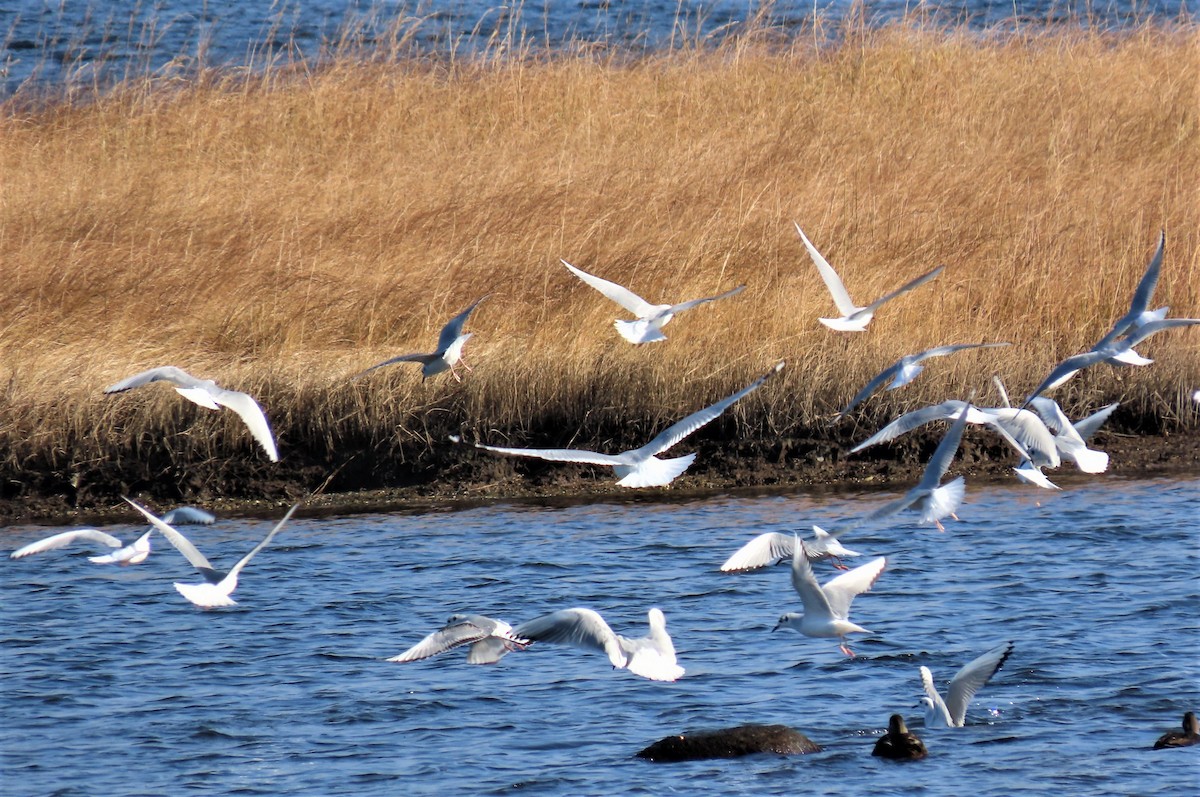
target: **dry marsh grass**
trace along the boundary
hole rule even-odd
[[[0,449],[6,496],[62,491],[81,502],[110,498],[116,489],[154,489],[181,497],[246,490],[272,473],[235,417],[205,412],[163,388],[106,398],[101,388],[142,368],[171,363],[259,396],[279,436],[285,477],[314,487],[339,467],[343,484],[429,479],[451,458],[440,441],[451,431],[499,442],[610,447],[639,442],[670,421],[743,385],[781,358],[789,364],[776,383],[743,401],[717,429],[766,438],[817,436],[843,443],[901,411],[977,389],[988,402],[993,372],[1022,396],[1061,358],[1089,348],[1124,311],[1163,228],[1168,248],[1155,300],[1179,316],[1200,316],[1200,32],[1193,26],[1105,34],[1057,29],[1001,37],[901,25],[849,32],[836,47],[748,38],[628,60],[585,53],[456,61],[342,59],[317,70],[278,70],[252,77],[215,74],[181,85],[133,81],[94,100],[29,110],[11,100],[0,120],[0,379]],[[1054,393],[1071,414],[1121,399],[1127,429],[1195,431],[1198,417],[1185,397],[1200,385],[1200,330],[1173,330],[1138,347],[1159,362],[1141,369],[1094,368]],[[564,270],[560,257],[660,302],[713,294],[745,282],[743,295],[691,311],[666,327],[667,343],[630,347],[611,328],[620,309]],[[941,278],[884,308],[863,335],[837,335],[816,322],[834,308],[791,224],[795,219],[840,272],[855,299],[868,300],[943,262]],[[444,320],[489,293],[469,323],[472,372],[461,385],[444,376],[422,384],[416,366],[399,366],[354,383],[347,377],[387,356],[430,348]],[[938,360],[909,388],[869,399],[851,420],[830,431],[828,418],[875,373],[905,353],[948,342],[1001,340],[1015,345]]]

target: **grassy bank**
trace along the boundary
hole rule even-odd
[[[58,495],[66,505],[103,503],[123,491],[146,491],[164,499],[453,480],[465,453],[442,444],[449,431],[495,443],[615,447],[641,441],[668,422],[747,383],[780,358],[789,362],[777,383],[744,400],[711,434],[754,438],[783,459],[778,440],[824,440],[832,448],[864,436],[896,413],[977,388],[986,402],[993,372],[1023,395],[1063,357],[1089,348],[1125,310],[1162,228],[1168,246],[1155,301],[1180,316],[1200,314],[1200,31],[1147,29],[1111,35],[1058,30],[1002,37],[899,26],[849,35],[835,48],[750,38],[633,61],[585,53],[543,59],[495,58],[449,64],[399,58],[366,64],[348,59],[317,71],[275,70],[256,77],[210,74],[185,84],[135,82],[95,100],[32,110],[10,101],[0,122],[0,477],[0,499]],[[1185,397],[1200,385],[1200,330],[1173,330],[1138,347],[1158,363],[1139,369],[1096,368],[1053,393],[1072,414],[1121,399],[1117,428],[1153,434],[1196,431],[1198,415]],[[203,411],[162,387],[106,398],[102,387],[144,368],[170,363],[260,397],[279,438],[282,463],[268,464],[234,416]],[[665,328],[669,341],[636,348],[619,339],[610,323],[620,309],[567,273],[560,256],[657,301],[676,301],[748,285],[741,296],[692,311]],[[835,309],[791,225],[795,219],[841,273],[855,299],[869,300],[940,263],[948,266],[941,278],[884,308],[864,335],[837,335],[815,321]],[[469,323],[469,378],[421,381],[416,366],[397,366],[352,383],[347,377],[387,356],[430,349],[444,320],[489,293]],[[829,427],[830,416],[873,375],[904,353],[944,343],[1001,340],[1015,345],[935,361],[917,383],[867,401],[851,420]]]

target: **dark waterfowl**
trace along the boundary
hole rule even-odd
[[[823,749],[798,731],[783,725],[766,725],[750,724],[719,730],[673,735],[657,741],[636,754],[640,758],[658,762],[672,762],[718,758],[731,758],[760,753],[771,753],[789,755],[819,752]]]
[[[1195,714],[1189,711],[1183,715],[1182,726],[1182,731],[1178,730],[1170,731],[1164,734],[1155,742],[1153,749],[1159,749],[1191,746],[1200,743],[1200,725]]]
[[[877,740],[872,755],[893,760],[917,760],[923,758],[927,755],[927,750],[922,741],[908,730],[902,716],[897,713],[890,716],[888,732]]]

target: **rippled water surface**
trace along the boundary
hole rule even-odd
[[[1154,739],[1200,705],[1200,526],[1200,480],[1104,481],[1054,494],[1018,487],[969,485],[968,502],[945,534],[907,522],[863,527],[843,537],[847,546],[890,561],[874,590],[856,600],[851,617],[878,634],[856,642],[857,659],[843,657],[835,642],[770,631],[781,612],[800,608],[785,566],[738,576],[717,571],[726,556],[759,531],[845,525],[889,495],[719,497],[683,502],[598,503],[560,507],[500,505],[463,511],[296,519],[245,569],[234,610],[193,609],[170,585],[197,576],[159,537],[147,563],[125,569],[90,565],[83,550],[61,550],[0,564],[0,774],[5,795],[156,795],[194,792],[248,795],[502,794],[861,794],[964,795],[1065,794],[1185,794],[1200,790],[1200,749],[1151,751]],[[641,636],[648,607],[662,607],[687,675],[675,684],[654,683],[611,668],[600,654],[538,644],[493,666],[467,666],[463,650],[409,665],[385,662],[461,610],[518,621],[571,605],[595,608],[620,632]],[[745,722],[787,723],[826,746],[821,754],[670,765],[645,763],[632,754],[663,735]],[[917,703],[921,663],[944,683],[965,661],[1010,638],[1017,643],[1014,656],[973,702],[965,729],[924,732]],[[267,533],[270,521],[227,519],[190,533],[218,567],[230,565]],[[900,765],[871,758],[870,749],[891,712],[903,712],[931,750],[926,761]],[[58,530],[21,526],[0,537],[6,551]],[[141,531],[132,525],[108,529],[124,540]],[[823,562],[814,567],[822,582],[836,572]]]

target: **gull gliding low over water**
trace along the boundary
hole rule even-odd
[[[926,708],[925,728],[940,728],[963,727],[967,709],[975,694],[986,685],[1007,660],[1013,651],[1014,642],[1007,642],[978,657],[959,669],[950,682],[945,700],[938,692],[934,684],[931,671],[925,665],[919,668],[925,696],[920,699]]]
[[[661,329],[677,314],[706,303],[733,296],[744,290],[745,286],[741,285],[719,295],[691,300],[676,304],[652,304],[626,288],[583,271],[564,260],[560,261],[580,279],[637,317],[635,321],[615,320],[614,326],[622,337],[635,344],[667,340]]]
[[[479,614],[455,614],[449,618],[445,626],[427,636],[415,645],[404,652],[386,660],[392,662],[411,662],[431,657],[465,644],[470,644],[467,660],[467,664],[484,664],[495,663],[507,652],[524,649],[531,641],[516,636],[508,623]]]
[[[855,657],[846,640],[848,633],[873,633],[849,621],[848,616],[851,603],[856,596],[870,589],[886,567],[886,558],[880,557],[846,572],[821,585],[815,579],[802,541],[795,539],[791,570],[792,585],[801,598],[804,609],[802,614],[789,612],[782,615],[774,629],[789,628],[809,637],[826,638],[839,638],[839,649],[849,657]]]
[[[243,557],[226,573],[215,570],[207,559],[185,536],[143,507],[129,499],[123,499],[144,515],[197,570],[206,580],[202,583],[173,583],[177,591],[195,605],[204,608],[229,607],[237,604],[230,596],[236,590],[240,572],[251,559],[271,541],[300,505],[294,504],[262,541]]]
[[[376,364],[355,375],[352,379],[357,379],[376,369],[401,362],[418,362],[422,364],[422,380],[449,370],[457,382],[462,380],[453,367],[462,359],[463,347],[473,333],[462,334],[462,329],[474,309],[489,296],[485,295],[459,314],[446,323],[440,333],[435,351],[427,354],[419,353],[397,356]],[[464,367],[470,368],[463,362]]]
[[[87,528],[62,532],[23,546],[10,554],[10,559],[18,559],[31,555],[61,548],[80,541],[94,542],[117,550],[105,555],[88,557],[89,561],[96,564],[111,564],[128,565],[139,564],[145,560],[151,551],[149,540],[152,530],[146,532],[129,545],[124,545],[120,539],[96,529]]]
[[[620,478],[616,484],[627,487],[665,486],[684,472],[694,461],[696,454],[664,460],[657,456],[718,417],[730,406],[763,385],[768,378],[782,369],[785,363],[781,362],[747,387],[720,401],[688,416],[664,430],[644,446],[613,455],[576,449],[543,449],[498,447],[475,443],[475,447],[496,453],[537,458],[546,460],[610,466]],[[451,436],[452,442],[462,442],[458,436]]]
[[[520,624],[512,630],[516,637],[534,642],[564,644],[605,653],[614,669],[627,669],[638,676],[657,681],[674,681],[683,676],[686,670],[677,664],[674,646],[666,628],[665,618],[660,609],[653,608],[648,611],[649,633],[645,637],[629,638],[616,634],[596,611],[584,608],[573,608],[554,612]]]
[[[105,388],[104,393],[108,394],[121,392],[159,381],[165,381],[173,384],[180,395],[203,407],[215,410],[225,407],[233,410],[247,426],[253,437],[262,447],[272,462],[277,462],[279,458],[275,441],[266,417],[260,405],[248,394],[219,387],[213,380],[199,379],[175,366],[164,366],[144,371]]]
[[[904,356],[869,381],[839,414],[843,416],[847,414],[856,406],[872,394],[888,379],[893,379],[887,390],[897,389],[913,381],[925,368],[919,363],[928,358],[948,355],[961,351],[970,349],[1004,347],[1012,344],[1005,342],[965,344],[954,344],[932,348],[916,354]]]
[[[864,331],[878,309],[885,303],[937,277],[945,267],[940,266],[864,307],[856,305],[850,297],[841,279],[831,266],[809,240],[797,223],[794,223],[798,232],[831,295],[838,309],[843,315],[839,318],[820,318],[821,323],[834,330],[858,332]]]
[[[778,532],[767,532],[757,536],[732,554],[720,568],[722,572],[743,572],[791,560],[794,552],[795,536]],[[849,570],[840,560],[841,556],[856,557],[862,554],[843,547],[838,539],[841,532],[831,534],[818,526],[813,525],[814,539],[805,541],[805,553],[810,563],[830,559],[836,569]]]

